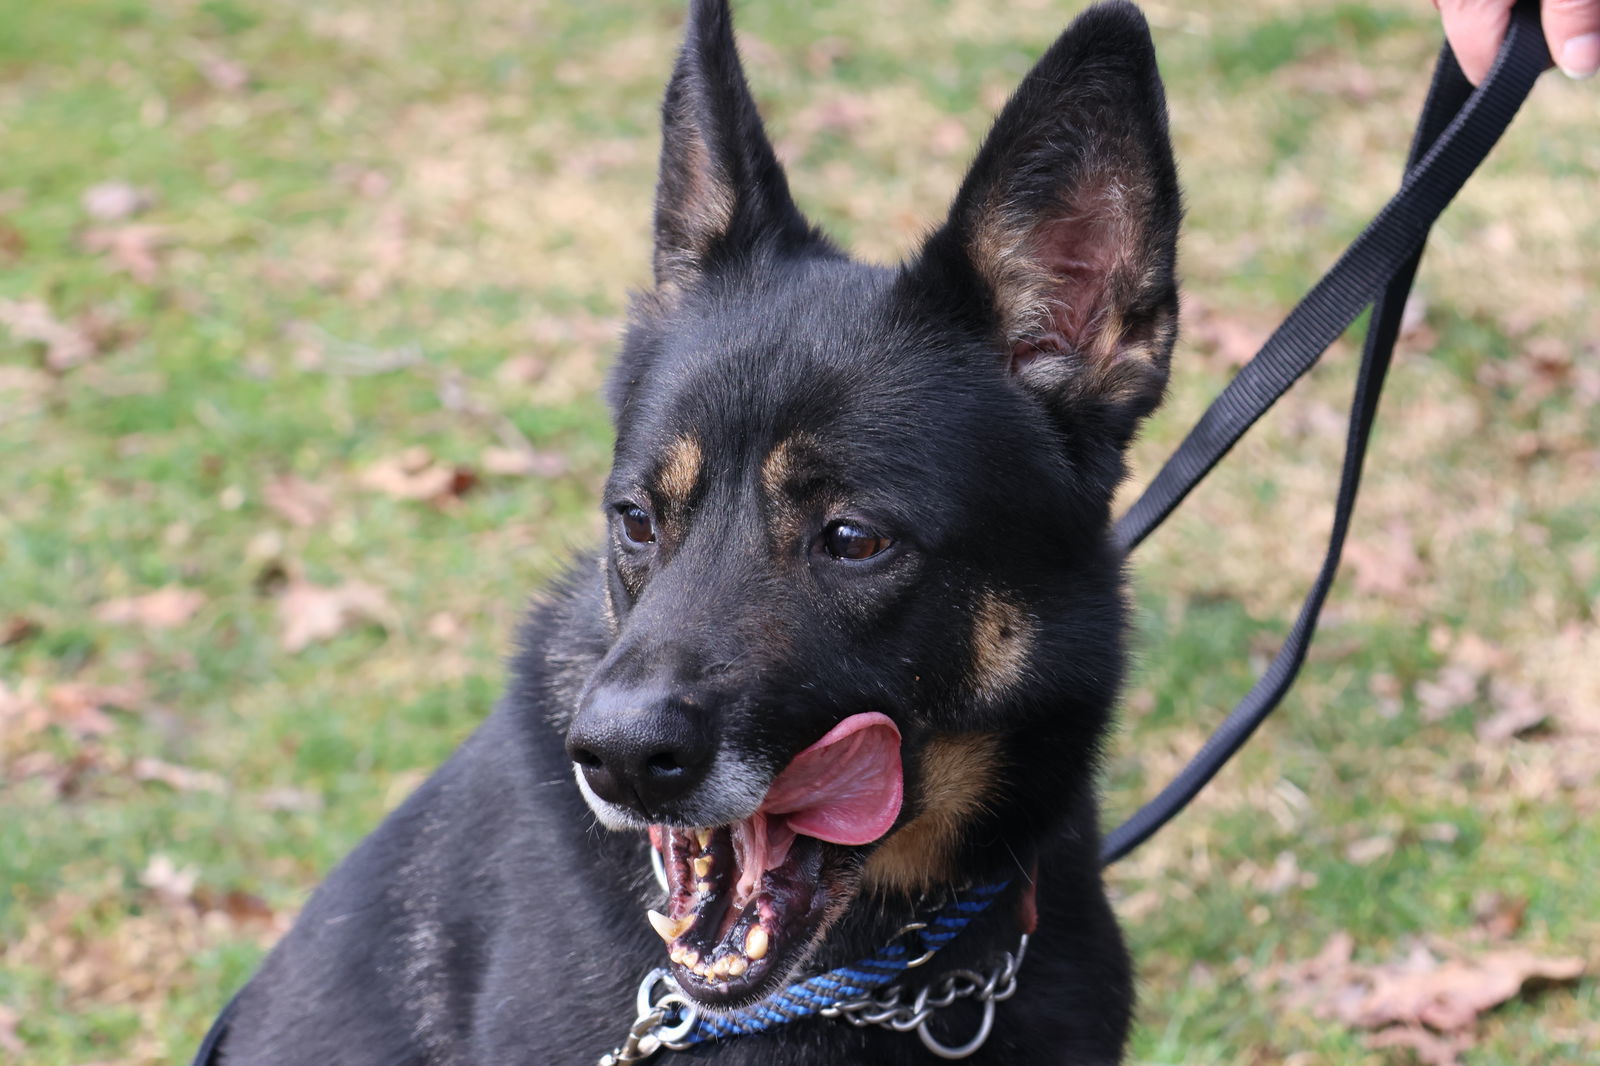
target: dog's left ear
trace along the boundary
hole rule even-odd
[[[995,122],[956,198],[948,219],[909,267],[907,278],[983,324],[1003,347],[998,356],[1023,387],[1036,395],[1060,418],[1090,417],[1125,444],[1139,420],[1159,403],[1165,387],[1177,320],[1175,251],[1181,208],[1162,89],[1148,28],[1133,4],[1113,1],[1080,14],[1027,76]]]
[[[692,0],[685,39],[662,105],[663,139],[656,203],[654,270],[658,295],[670,298],[726,263],[747,256],[758,242],[771,241],[784,250],[830,247],[805,220],[791,198],[786,177],[771,146],[747,84],[737,50],[727,0]]]

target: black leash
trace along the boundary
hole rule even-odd
[[[1500,137],[1550,61],[1533,0],[1522,0],[1514,9],[1508,33],[1489,75],[1476,91],[1468,84],[1447,44],[1442,48],[1409,154],[1402,187],[1217,398],[1144,493],[1117,524],[1116,537],[1123,550],[1130,551],[1155,529],[1282,394],[1309,369],[1370,303],[1373,307],[1354,394],[1335,514],[1323,563],[1283,646],[1249,692],[1181,772],[1163,791],[1104,839],[1101,858],[1108,865],[1122,858],[1185,807],[1247,740],[1281,701],[1299,672],[1338,565],[1358,489],[1366,447],[1406,301],[1431,226]]]
[[[1184,808],[1280,702],[1297,675],[1338,564],[1358,487],[1366,446],[1406,300],[1430,227],[1505,130],[1549,60],[1533,0],[1520,0],[1493,68],[1480,88],[1472,91],[1447,45],[1442,50],[1411,148],[1401,189],[1216,400],[1141,497],[1117,524],[1116,537],[1129,552],[1160,524],[1262,414],[1298,379],[1370,304],[1374,306],[1356,386],[1334,522],[1322,568],[1283,647],[1261,678],[1175,780],[1104,841],[1101,860],[1107,865],[1120,859]],[[237,992],[210,1027],[192,1066],[218,1066],[229,1021],[240,999]]]

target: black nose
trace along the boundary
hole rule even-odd
[[[657,690],[628,687],[603,686],[593,691],[579,710],[567,737],[567,751],[593,792],[603,800],[628,808],[653,821],[703,781],[716,751],[704,714],[684,701]]]

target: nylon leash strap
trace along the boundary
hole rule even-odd
[[[1363,459],[1406,300],[1431,226],[1502,135],[1549,61],[1534,0],[1522,0],[1513,11],[1508,33],[1489,75],[1475,91],[1467,81],[1447,44],[1442,48],[1413,141],[1400,189],[1217,398],[1143,494],[1116,525],[1118,546],[1129,552],[1155,529],[1282,394],[1310,369],[1369,304],[1373,307],[1354,394],[1334,518],[1321,568],[1282,647],[1248,693],[1173,781],[1103,841],[1101,859],[1108,866],[1135,848],[1186,806],[1278,706],[1299,672],[1337,569],[1360,481]]]

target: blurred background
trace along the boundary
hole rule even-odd
[[[681,24],[680,4],[498,0],[75,0],[69,5],[0,0],[0,1061],[73,1065],[181,1062],[322,875],[487,713],[523,606],[596,531],[610,432],[596,394],[632,289],[646,283],[657,104]],[[1345,563],[1304,678],[1277,718],[1186,815],[1109,875],[1143,976],[1135,1063],[1593,1062],[1600,1029],[1600,969],[1600,538],[1600,89],[1550,76],[1436,232],[1413,301]],[[1187,296],[1172,399],[1137,448],[1145,479],[1227,378],[1393,190],[1440,35],[1428,3],[1149,2],[1189,206],[1181,258]],[[745,3],[739,29],[756,90],[802,205],[868,259],[894,260],[940,216],[994,109],[1077,8],[1068,0]],[[1128,813],[1176,771],[1274,651],[1323,550],[1355,352],[1343,342],[1135,560],[1142,661],[1107,768],[1108,819]]]

